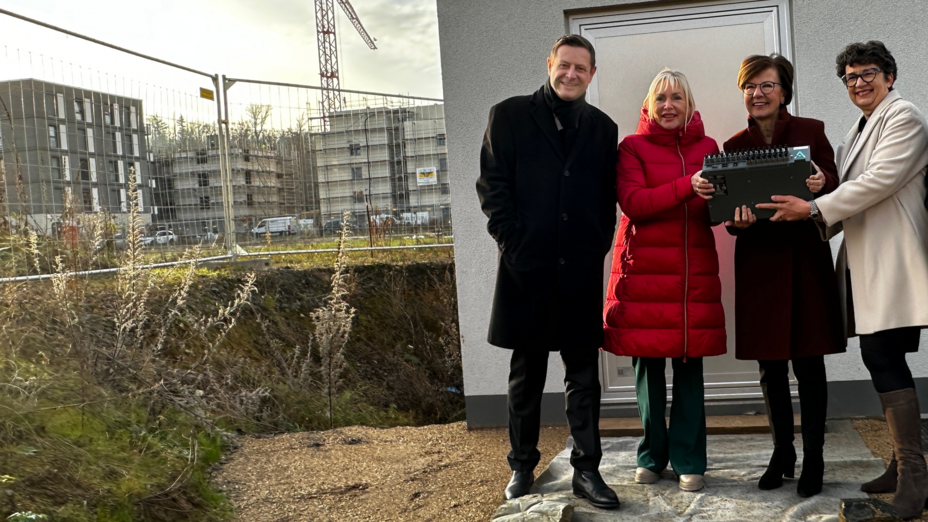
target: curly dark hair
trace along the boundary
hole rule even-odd
[[[743,61],[740,68],[737,81],[739,89],[743,89],[744,84],[750,79],[768,69],[774,69],[778,74],[781,86],[784,96],[784,105],[788,105],[791,101],[793,96],[793,66],[786,58],[775,53],[768,56],[760,55],[754,55],[750,56]]]
[[[893,75],[894,83],[898,76],[897,67],[896,62],[891,53],[881,41],[873,40],[865,43],[854,43],[847,46],[843,51],[839,53],[836,59],[836,72],[839,79],[846,75],[846,66],[873,64],[879,67],[887,80],[889,75]]]

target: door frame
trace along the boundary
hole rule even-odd
[[[643,6],[620,7],[567,15],[570,32],[595,39],[594,34],[616,29],[622,35],[642,34],[762,22],[767,27],[766,48],[773,49],[791,61],[793,56],[789,0],[717,0],[681,5]],[[717,382],[705,382],[705,399],[708,405],[747,401],[754,403],[762,396],[758,380],[745,380],[746,374],[731,374],[734,378]],[[636,400],[634,384],[612,384],[609,375],[623,375],[622,380],[627,381],[629,372],[634,375],[632,367],[617,367],[604,351],[600,360],[601,380],[603,384],[602,404],[606,405],[623,406],[634,404]],[[588,88],[588,100],[592,105],[599,106],[598,82],[594,81]],[[789,107],[790,112],[796,114],[798,97],[795,91]],[[790,383],[791,395],[797,395],[796,382],[791,374]],[[605,266],[605,278],[608,282],[609,267]],[[668,378],[668,403],[671,385]],[[734,332],[729,332],[729,337],[734,338]]]

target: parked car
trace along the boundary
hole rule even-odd
[[[173,231],[167,230],[160,230],[153,236],[143,237],[142,242],[144,246],[165,245],[172,246],[177,243],[177,238]]]
[[[289,217],[281,217],[269,218],[261,220],[251,232],[257,236],[264,235],[268,233],[272,234],[281,235],[287,234],[288,235],[296,233],[301,229],[295,218]]]
[[[207,232],[201,235],[197,235],[197,242],[201,244],[205,244],[210,245],[215,244],[219,237],[219,235],[217,232],[213,231],[214,232]]]
[[[342,227],[342,221],[339,219],[333,219],[326,222],[323,226],[322,230],[323,236],[336,236],[340,234]],[[349,234],[356,233],[359,229],[353,222],[349,222]]]

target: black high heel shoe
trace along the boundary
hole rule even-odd
[[[797,456],[793,446],[789,445],[775,448],[766,471],[758,482],[759,489],[764,490],[771,490],[781,487],[783,477],[795,478],[795,464],[797,460]]]
[[[823,455],[819,454],[814,456],[804,455],[801,473],[798,483],[797,492],[801,497],[807,498],[815,495],[821,492],[823,484],[824,464]]]

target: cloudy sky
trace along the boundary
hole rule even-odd
[[[144,2],[120,0],[0,0],[1,8],[124,47],[199,70],[235,77],[314,85],[319,85],[313,0],[159,0]],[[352,4],[368,32],[377,39],[378,50],[371,52],[336,3],[341,88],[439,98],[442,93],[435,0],[352,0]],[[131,77],[150,76],[158,69],[128,59],[0,14],[0,50],[5,54],[7,71],[0,70],[0,79],[36,74],[37,63],[50,57],[72,66]],[[33,69],[28,71],[12,71],[18,67]]]

